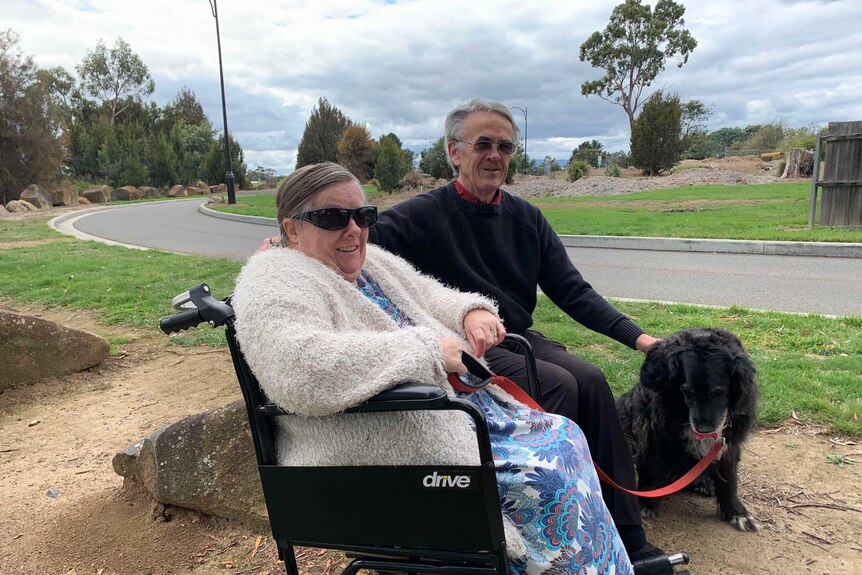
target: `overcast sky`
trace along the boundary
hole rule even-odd
[[[580,84],[602,74],[577,58],[580,44],[593,32],[603,30],[617,1],[385,0],[220,0],[218,5],[229,129],[242,145],[249,168],[261,165],[285,173],[293,169],[305,122],[321,95],[356,122],[366,124],[374,137],[394,131],[409,148],[420,151],[441,135],[445,115],[456,103],[479,96],[527,109],[529,155],[540,160],[547,155],[563,160],[584,140],[599,139],[608,150],[628,149],[629,125],[623,108],[593,96],[581,96]],[[697,99],[714,108],[709,129],[778,121],[792,127],[862,120],[862,0],[684,0],[686,26],[699,43],[682,69],[671,62],[652,87],[677,93],[682,101]],[[185,85],[195,93],[216,129],[223,130],[215,23],[208,0],[0,0],[1,26],[19,33],[21,50],[41,67],[64,66],[70,73],[101,38],[110,47],[120,35],[148,66],[156,85],[154,100],[164,106]],[[523,113],[513,110],[523,132]]]

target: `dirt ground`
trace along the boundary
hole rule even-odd
[[[18,309],[107,336],[127,336],[134,340],[99,367],[75,375],[8,390],[0,395],[0,573],[82,575],[203,573],[208,574],[271,574],[283,572],[267,533],[257,533],[237,523],[205,517],[191,511],[155,506],[145,495],[124,488],[111,466],[112,455],[153,431],[178,419],[240,398],[226,350],[176,348],[158,334],[133,332],[96,323],[86,313]],[[688,551],[693,574],[852,574],[862,570],[862,444],[831,436],[792,420],[780,429],[759,429],[745,449],[742,474],[744,500],[765,525],[760,534],[741,533],[716,519],[714,501],[689,493],[666,500],[659,516],[645,525],[652,541],[666,549]],[[303,572],[315,575],[334,573],[347,561],[339,553],[305,549],[298,556]]]

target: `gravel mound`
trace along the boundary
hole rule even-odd
[[[554,180],[537,176],[524,176],[513,184],[503,187],[510,193],[523,197],[563,197],[586,196],[610,196],[654,189],[718,184],[729,185],[774,183],[780,181],[776,177],[764,175],[753,175],[720,168],[695,168],[668,176],[628,179],[603,176],[587,176],[572,183],[562,180]]]

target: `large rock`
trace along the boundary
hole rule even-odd
[[[178,184],[173,186],[169,189],[167,193],[168,197],[184,197],[188,196],[188,192],[184,186]]]
[[[157,188],[149,186],[138,187],[139,192],[143,193],[143,198],[148,199],[154,199],[161,198],[165,196],[165,192]]]
[[[6,204],[6,208],[9,212],[16,213],[24,213],[38,210],[36,207],[25,200],[12,200]]]
[[[84,197],[91,203],[107,203],[110,198],[112,189],[106,185],[105,185],[89,189],[84,192],[80,195]]]
[[[239,401],[204,413],[188,417],[160,429],[116,455],[113,459],[114,470],[132,484],[126,487],[133,488],[142,487],[158,502],[200,511],[212,515],[238,520],[267,531],[269,526],[244,404]]]
[[[209,185],[206,182],[202,180],[198,180],[194,186],[193,187],[206,190],[207,190],[207,193],[209,189]]]
[[[144,195],[137,187],[129,185],[111,190],[110,201],[126,201],[142,199]]]
[[[10,213],[6,208],[6,207],[1,204],[0,205],[0,216],[3,216],[11,214]]]
[[[81,371],[99,364],[109,355],[109,345],[105,339],[92,333],[64,326],[48,320],[0,309],[0,390],[51,376],[59,376]]]
[[[186,188],[187,194],[189,196],[204,195],[209,193],[209,187],[203,188],[190,186]]]
[[[53,205],[53,201],[52,194],[47,190],[35,184],[31,184],[21,193],[19,200],[27,201],[38,209],[50,209]]]
[[[69,188],[61,188],[51,192],[53,205],[55,206],[75,206],[79,204],[79,195],[77,191]]]

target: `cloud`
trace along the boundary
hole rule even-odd
[[[460,0],[353,0],[278,2],[261,0],[223,1],[218,6],[229,128],[244,148],[247,163],[290,171],[308,114],[321,96],[358,122],[367,123],[374,137],[394,131],[409,148],[419,151],[441,135],[444,116],[459,101],[484,96],[529,110],[528,147],[531,157],[567,159],[573,147],[584,140],[599,139],[609,151],[628,148],[628,119],[621,107],[598,98],[581,96],[580,84],[601,74],[578,59],[579,45],[594,31],[603,29],[617,1],[575,1],[538,3],[480,0],[465,3]],[[721,2],[687,2],[686,25],[699,43],[682,69],[670,64],[652,87],[677,93],[683,101],[697,99],[714,108],[710,129],[783,119],[790,126],[862,119],[862,69],[853,59],[862,44],[862,3],[766,0],[756,3],[728,0]],[[20,34],[22,50],[43,67],[62,66],[71,71],[100,38],[110,45],[121,35],[149,67],[157,86],[154,101],[163,106],[184,84],[194,91],[217,130],[223,129],[215,23],[208,2],[89,0],[4,0],[4,24]]]

